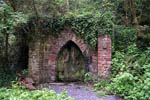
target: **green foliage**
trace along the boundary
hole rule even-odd
[[[97,91],[105,90],[105,87],[111,82],[109,80],[105,80],[101,77],[99,75],[98,80],[99,81],[94,84],[94,90]]]
[[[133,89],[134,83],[135,82],[134,79],[133,75],[129,73],[125,72],[123,73],[121,73],[116,76],[112,81],[111,85],[112,85],[111,89],[109,90],[109,88],[107,88],[108,90],[112,92],[116,94],[120,94],[120,96],[124,96],[128,95],[129,91]]]
[[[1,70],[0,71],[0,77],[1,75],[0,80],[0,87],[9,86],[10,86],[11,82],[15,80],[16,80],[16,74],[14,73],[7,73]]]
[[[25,69],[22,71],[22,75],[25,77],[29,77],[29,74],[27,69]]]
[[[127,46],[128,48],[128,46],[133,44],[134,42],[135,44],[137,39],[136,32],[135,28],[131,27],[127,27],[123,25],[115,25],[114,28],[114,34],[112,34],[112,40],[113,44],[112,42],[113,48],[113,53],[115,53],[117,49],[117,51],[123,51],[121,52],[125,51],[124,52],[128,50]]]
[[[149,49],[144,51],[144,52],[137,48],[135,44],[132,45],[128,47],[128,51],[124,53],[125,52],[120,52],[116,51],[116,52],[113,59],[112,60],[113,64],[112,71],[114,76],[115,76],[120,72],[129,72],[133,74],[134,75],[138,75],[140,77],[144,72],[142,71],[145,71],[145,67],[144,66],[149,64],[150,63],[150,59],[148,58],[150,51],[149,53]]]
[[[14,43],[16,42],[16,38],[14,34],[13,33],[15,32],[15,28],[19,25],[21,24],[19,23],[26,23],[27,21],[28,16],[23,14],[24,13],[18,12],[16,12],[8,5],[2,0],[0,2],[0,57],[1,63],[0,68],[2,67],[3,69],[7,67],[9,67],[5,64],[7,63],[9,63],[4,60],[7,58],[9,58],[9,62],[11,62],[13,62],[12,58],[11,60],[12,54],[13,56],[12,50],[15,51]],[[12,67],[12,63],[9,66],[10,67]],[[8,51],[8,56],[7,54]],[[7,39],[8,37],[8,41]]]
[[[7,33],[13,33],[14,32],[14,28],[20,23],[24,23],[27,22],[27,16],[26,16],[22,13],[18,12],[14,12],[13,9],[4,2],[2,1],[0,1],[0,21],[1,19],[0,28],[0,33],[2,34],[4,30],[7,30]]]
[[[150,89],[150,83],[149,85],[150,80],[150,76],[149,78],[150,72],[150,61],[149,57],[150,53],[150,50],[148,49],[144,51],[140,51],[136,46],[134,43],[133,45],[132,45],[128,47],[128,51],[124,53],[122,52],[116,52],[113,59],[113,64],[112,68],[113,76],[112,81],[107,87],[106,85],[106,90],[109,91],[109,92],[124,98],[126,100],[148,100],[150,96],[148,89]]]
[[[106,95],[105,91],[97,91],[96,94],[97,96],[101,98],[101,97],[105,97]]]
[[[25,38],[27,39],[34,40],[38,38],[34,36],[37,35],[43,37],[48,34],[58,35],[60,31],[66,28],[67,27],[72,28],[73,31],[78,35],[82,36],[85,41],[92,46],[96,48],[98,40],[97,39],[98,36],[105,33],[110,35],[112,36],[113,44],[113,49],[118,50],[122,50],[126,48],[126,46],[131,45],[131,42],[135,42],[136,38],[136,32],[134,27],[133,26],[133,20],[131,14],[130,8],[129,1],[121,0],[111,0],[113,1],[108,0],[55,0],[51,1],[47,0],[35,0],[35,5],[38,12],[40,13],[39,18],[33,17],[35,18],[30,18],[33,20],[29,20],[29,24],[25,26],[27,27],[20,26],[24,28],[20,31],[17,33],[23,33],[23,37],[25,32],[27,34],[30,36]],[[147,0],[136,0],[134,2],[137,12],[137,16],[139,20],[139,23],[141,23],[140,27],[149,26],[146,21],[149,15],[144,13],[148,13],[149,8],[146,4],[150,2]],[[66,9],[67,1],[69,2],[69,12],[66,11]],[[127,17],[129,21],[129,25],[125,25],[125,19]],[[147,42],[143,42],[141,45],[149,44],[148,43],[149,39],[148,38]],[[142,29],[140,30],[148,30],[146,29],[140,28]],[[36,23],[37,20],[40,23]],[[32,39],[30,38],[29,37],[32,36]],[[44,19],[45,21],[41,20]],[[47,17],[45,18],[42,17]]]
[[[93,74],[90,72],[89,72],[85,74],[84,81],[87,85],[88,84],[92,82],[93,82]]]
[[[62,93],[58,94],[56,94],[56,92],[52,90],[40,90],[30,91],[25,89],[21,89],[24,88],[17,85],[18,84],[13,84],[12,89],[2,88],[0,88],[0,100],[74,100],[74,99],[70,97],[66,97],[67,91],[63,91]]]
[[[62,30],[68,29],[69,28],[73,30],[77,35],[82,37],[86,43],[87,43],[91,46],[95,48],[96,48],[98,40],[97,39],[98,36],[104,34],[104,33],[109,34],[111,35],[113,30],[113,22],[115,18],[114,14],[111,12],[97,12],[97,13],[93,15],[94,14],[89,14],[77,15],[71,16],[73,15],[68,16],[58,17],[52,18],[54,17],[39,17],[38,21],[37,19],[36,21],[35,17],[30,18],[30,19],[27,24],[23,25],[24,26],[23,28],[19,28],[20,31],[16,32],[18,33],[24,36],[24,35],[28,37],[25,38],[27,39],[31,42],[30,40],[35,40],[36,38],[40,38],[47,37],[47,35],[53,35],[58,36]],[[30,28],[31,27],[33,28]]]
[[[100,78],[100,79],[94,86],[96,91],[100,91],[101,90],[105,91],[105,93],[109,94],[113,94],[121,97],[125,100],[149,100],[150,94],[150,92],[147,90],[150,89],[150,83],[149,85],[150,79],[150,57],[149,59],[150,51],[148,47],[147,50],[142,50],[137,47],[136,44],[131,44],[133,45],[128,46],[127,50],[119,51],[115,51],[115,54],[113,55],[112,64],[112,77],[110,81],[105,81]]]
[[[1,0],[0,3],[0,61],[3,62],[4,58],[5,51],[6,45],[5,38],[8,33],[9,51],[9,62],[12,69],[13,69],[15,65],[11,65],[12,63],[16,63],[18,58],[16,57],[19,51],[15,43],[20,43],[21,46],[28,45],[28,43],[38,40],[40,38],[45,38],[49,35],[58,36],[62,30],[70,28],[76,33],[74,34],[81,36],[85,42],[89,44],[91,48],[93,47],[97,49],[98,40],[98,36],[106,33],[110,35],[113,42],[112,46],[113,50],[112,69],[112,81],[109,86],[104,80],[100,80],[95,86],[96,90],[103,89],[106,87],[109,92],[113,93],[122,97],[127,100],[148,100],[150,97],[149,93],[150,85],[150,60],[149,56],[150,54],[150,50],[145,50],[146,47],[150,46],[150,37],[148,33],[150,29],[149,27],[150,23],[149,19],[149,15],[150,5],[149,7],[150,0],[135,0],[134,3],[136,11],[137,19],[138,19],[143,38],[143,40],[137,40],[136,32],[135,30],[133,18],[131,15],[130,3],[129,0],[40,0],[35,0],[35,9],[33,9],[33,2],[30,0],[22,1],[18,0],[14,0],[15,2],[7,2],[10,6]],[[40,95],[48,95],[47,92],[37,91],[36,92],[32,91],[30,92],[26,90],[6,89],[2,88],[0,92],[4,94],[0,97],[6,96],[6,100],[8,96],[9,97],[13,98],[13,96],[20,100],[20,97],[16,97],[15,94],[24,95],[23,97],[27,99],[35,94],[35,98],[33,96],[33,100],[39,97],[44,98],[44,97]],[[10,82],[15,79],[12,74],[4,73],[3,75],[0,71],[0,85],[4,85]],[[93,79],[91,74],[87,73],[85,76],[85,81],[87,83]],[[80,70],[82,71],[75,74],[78,78],[84,75],[84,70]],[[59,73],[60,78],[64,80],[66,74]],[[28,16],[24,14],[32,13],[32,17],[27,20]],[[33,17],[37,9],[39,16]],[[68,1],[69,1],[69,12],[66,6]],[[11,5],[17,8],[15,12]],[[60,67],[57,69],[61,71],[64,70]],[[19,41],[15,38],[19,35]],[[61,61],[61,57],[57,60],[60,62]],[[63,64],[58,63],[58,67]],[[21,23],[27,23],[25,24],[19,24]],[[11,56],[13,53],[14,57]],[[3,65],[1,63],[0,67]],[[3,93],[6,92],[6,95]],[[28,7],[28,11],[26,10]],[[140,47],[140,49],[136,47]]]

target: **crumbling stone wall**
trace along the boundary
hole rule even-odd
[[[73,42],[78,46],[81,51],[87,62],[86,68],[87,66],[88,68],[88,70],[93,73],[94,77],[92,78],[97,79],[98,75],[105,77],[105,73],[107,77],[107,71],[109,71],[111,60],[111,40],[107,37],[106,39],[106,36],[103,36],[99,38],[98,52],[89,47],[88,44],[84,43],[83,39],[81,37],[77,36],[70,30],[63,30],[59,36],[59,37],[50,36],[46,38],[38,40],[39,41],[34,42],[29,45],[29,73],[35,82],[39,83],[40,82],[52,82],[56,81],[57,70],[56,72],[57,65],[56,67],[58,55],[61,49],[68,41],[72,41]],[[105,45],[107,45],[106,47],[105,49]],[[108,57],[105,57],[106,56]]]

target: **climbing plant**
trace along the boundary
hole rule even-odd
[[[54,17],[48,18],[50,17],[41,17],[37,19],[33,17],[29,20],[27,24],[25,24],[19,29],[18,33],[22,33],[22,35],[26,35],[25,34],[30,38],[27,38],[33,40],[33,37],[35,40],[35,36],[40,37],[38,38],[44,37],[48,35],[51,35],[58,36],[62,30],[68,29],[72,29],[73,32],[78,35],[82,37],[85,41],[85,42],[94,47],[96,47],[97,43],[98,36],[102,35],[103,34],[108,34],[112,35],[113,31],[114,24],[113,21],[116,18],[113,16],[110,17],[110,15],[114,15],[110,12],[108,12],[103,14],[99,12],[100,13],[98,13],[94,15],[90,14],[86,14],[82,16],[75,16],[69,15],[71,16],[58,17],[52,18]]]

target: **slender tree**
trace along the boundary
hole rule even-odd
[[[130,3],[131,13],[133,17],[136,29],[136,32],[139,39],[143,38],[142,37],[141,30],[140,29],[138,20],[136,16],[136,11],[134,7],[134,3],[133,0],[130,0]]]
[[[127,27],[129,24],[128,9],[129,5],[128,7],[128,0],[125,0],[124,3],[125,7],[124,5],[125,15],[125,23]]]
[[[69,0],[67,0],[66,4],[67,12],[69,12],[70,11]]]

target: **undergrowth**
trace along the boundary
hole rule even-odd
[[[9,73],[2,71],[0,71],[0,87],[2,87],[9,86],[7,87],[11,86],[11,82],[16,80],[16,74],[14,73]]]
[[[70,97],[66,97],[67,91],[63,91],[62,93],[58,94],[56,94],[56,92],[52,90],[45,90],[47,89],[43,90],[35,90],[33,91],[27,90],[22,87],[21,87],[17,84],[13,84],[11,89],[5,88],[0,88],[0,100],[74,100],[74,99]]]
[[[128,51],[126,52],[116,51],[112,60],[112,77],[110,81],[110,82],[107,83],[103,81],[101,81],[96,84],[95,85],[96,90],[102,89],[108,93],[106,94],[113,94],[118,96],[124,99],[125,100],[149,100],[150,96],[150,60],[149,55],[150,57],[150,52],[149,48],[146,50],[141,51],[140,48],[139,50],[135,44],[128,46]]]

